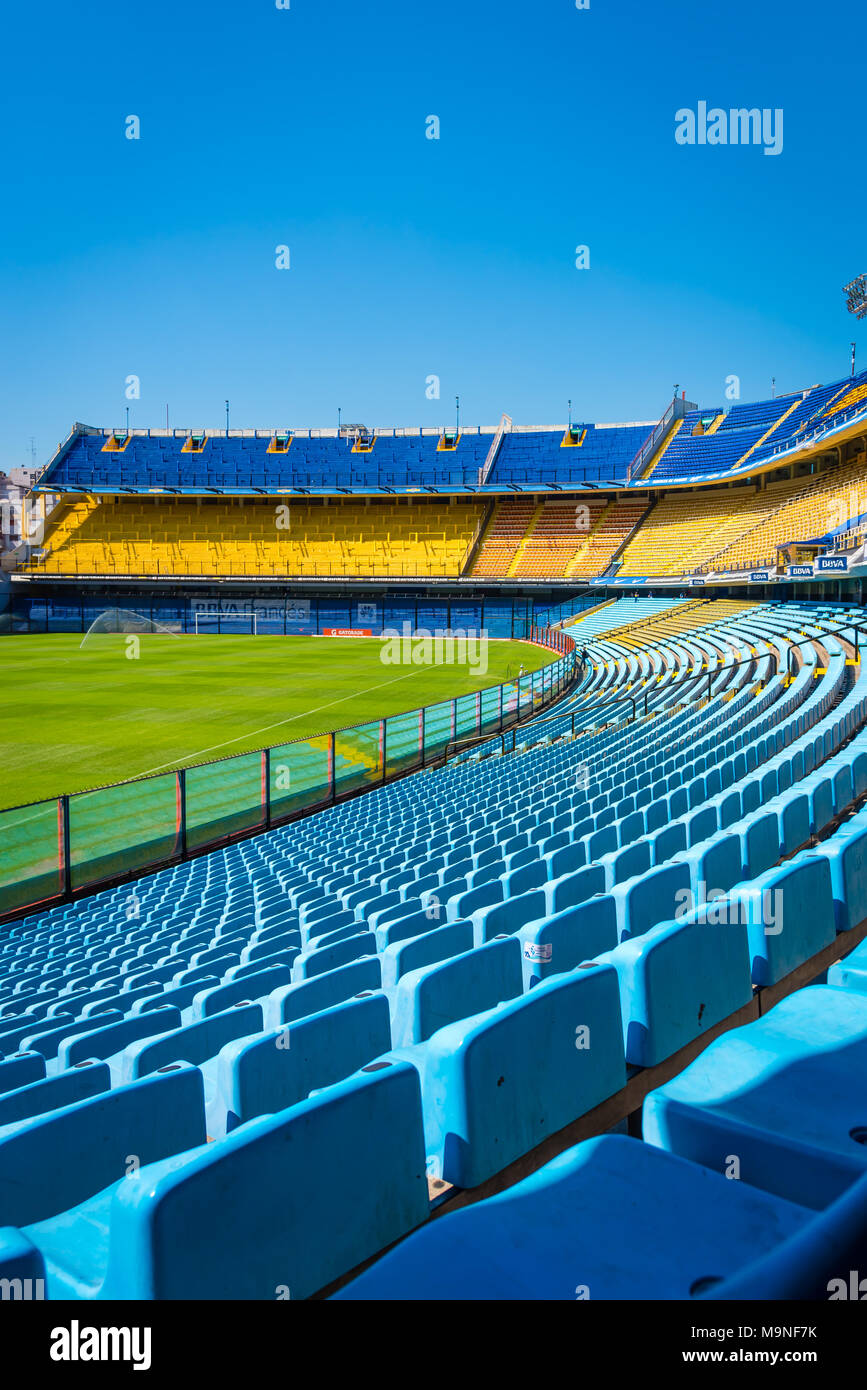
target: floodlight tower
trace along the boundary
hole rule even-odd
[[[867,317],[867,274],[860,274],[842,288],[847,297],[846,306],[849,313],[859,320]],[[855,342],[850,344],[851,352],[850,374],[854,379],[855,371]]]
[[[843,287],[843,291],[847,296],[847,308],[849,312],[859,319],[867,317],[867,274],[861,274]]]

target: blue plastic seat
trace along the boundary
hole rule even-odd
[[[700,907],[679,921],[661,924],[597,957],[598,962],[612,965],[617,969],[627,1063],[647,1067],[657,1065],[752,1000],[749,945],[746,927],[735,921],[708,922]]]
[[[480,1300],[537,1301],[689,1299],[726,1284],[720,1283],[810,1228],[811,1212],[624,1136],[610,1135],[584,1141],[501,1193],[430,1222],[333,1296],[337,1300]],[[867,1224],[867,1193],[860,1203],[861,1231]]]
[[[527,925],[517,933],[522,948],[524,987],[526,991],[550,976],[572,970],[615,946],[617,942],[616,909],[613,899],[607,895],[598,895],[585,902]]]
[[[836,930],[841,933],[860,925],[867,917],[867,825],[859,824],[848,830],[845,828],[816,847],[811,853],[827,860],[830,869]]]
[[[260,1004],[239,1002],[223,1012],[163,1033],[157,1037],[150,1037],[126,1047],[118,1061],[122,1080],[127,1081],[148,1075],[174,1062],[183,1061],[198,1066],[217,1055],[223,1046],[233,1039],[261,1032],[263,1025],[262,1008]]]
[[[646,839],[632,844],[627,844],[624,848],[600,857],[597,861],[598,866],[602,868],[605,874],[605,890],[610,890],[615,884],[623,882],[650,869],[651,865],[650,847]]]
[[[539,889],[534,889],[526,893],[507,899],[503,902],[478,910],[472,917],[475,944],[481,945],[499,935],[512,934],[531,921],[537,920],[545,915],[547,894]]]
[[[421,1077],[429,1174],[462,1187],[474,1187],[616,1092],[626,1081],[616,973],[609,967],[594,967],[544,981],[523,997],[436,1031],[425,1043],[394,1053],[417,1066]],[[542,1062],[554,1054],[561,1060],[556,1067]]]
[[[733,889],[730,896],[733,903],[739,904],[740,917],[747,925],[753,964],[753,982],[765,986],[776,983],[833,941],[835,936],[834,907],[829,864],[826,858],[807,851]]]
[[[395,991],[393,1013],[393,1038],[396,1048],[423,1042],[440,1028],[521,995],[523,987],[521,945],[514,935],[497,939],[446,960],[411,970],[400,978]]]
[[[0,1059],[0,1096],[43,1079],[46,1073],[45,1060],[40,1053],[24,1053]]]
[[[297,982],[331,970],[367,955],[375,954],[376,940],[374,933],[370,931],[361,931],[341,941],[318,950],[312,949],[301,953],[295,960],[291,969],[291,982]]]
[[[205,1117],[201,1074],[193,1067],[180,1067],[115,1090],[105,1091],[45,1114],[0,1128],[0,1226],[26,1227],[74,1207],[120,1181],[134,1186],[139,1166],[205,1143]],[[3,1238],[0,1234],[0,1272],[3,1264]]]
[[[811,1208],[824,1208],[867,1171],[867,1153],[858,1079],[867,1061],[867,995],[819,984],[794,992],[761,1018],[717,1039],[681,1074],[648,1095],[643,1108],[644,1139],[711,1168]],[[737,1171],[732,1173],[732,1155],[737,1159]]]
[[[70,1070],[57,1075],[23,1084],[10,1093],[0,1097],[0,1126],[5,1126],[48,1113],[109,1090],[111,1083],[111,1073],[106,1063],[82,1062]]]
[[[390,1049],[392,1042],[388,1003],[384,994],[363,992],[357,997],[253,1038],[243,1036],[226,1044],[221,1050],[215,1071],[214,1131],[221,1135],[258,1116],[282,1110],[307,1098],[311,1092],[345,1079]]]
[[[376,1071],[357,1075],[275,1115],[252,1120],[216,1144],[204,1144],[173,1159],[147,1163],[135,1180],[123,1179],[92,1203],[85,1202],[59,1221],[44,1221],[23,1233],[32,1243],[33,1264],[44,1269],[50,1298],[91,1296],[103,1299],[301,1299],[309,1296],[424,1221],[429,1211],[417,1076],[410,1066],[373,1064]],[[21,1238],[12,1245],[21,1269]],[[136,1085],[152,1086],[164,1078],[154,1077]],[[6,1235],[0,1235],[0,1272]],[[220,1198],[228,1189],[233,1194],[231,1203]]]
[[[673,919],[678,905],[678,895],[690,891],[690,872],[687,865],[678,863],[657,867],[610,890],[616,907],[619,940],[642,934],[660,922]]]
[[[58,1064],[61,1069],[89,1059],[106,1059],[133,1043],[145,1037],[150,1037],[180,1027],[182,1017],[180,1011],[175,1007],[163,1005],[146,1014],[126,1018],[119,1022],[104,1025],[75,1036],[61,1043],[58,1049]]]
[[[369,956],[309,979],[278,988],[269,995],[265,1011],[265,1027],[273,1028],[345,1001],[361,991],[380,989],[382,984],[382,968],[380,958]]]

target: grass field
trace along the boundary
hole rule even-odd
[[[450,739],[499,727],[501,683],[507,680],[502,707],[510,721],[517,715],[519,667],[528,674],[553,660],[553,653],[527,643],[489,642],[484,675],[475,649],[463,665],[386,665],[379,640],[269,636],[140,636],[137,658],[129,659],[124,635],[104,635],[82,648],[79,634],[0,638],[0,725],[3,741],[0,787],[0,913],[17,911],[61,893],[68,879],[74,889],[86,888],[122,873],[143,872],[180,854],[265,825],[268,809],[275,820],[380,782],[384,776],[419,765],[422,741],[426,760],[441,753]],[[67,860],[61,803],[56,798],[68,792],[69,855]],[[528,680],[521,692],[521,711],[533,707]],[[178,772],[186,767],[183,796]]]
[[[491,687],[517,675],[522,664],[528,673],[553,660],[553,653],[523,642],[490,641],[486,674],[479,676],[468,665],[402,666],[382,665],[380,640],[267,636],[141,636],[139,659],[128,659],[123,635],[103,636],[81,648],[78,634],[0,637],[0,726],[3,730],[0,808],[301,739]]]

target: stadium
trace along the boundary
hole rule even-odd
[[[619,421],[578,419],[570,401],[556,424],[532,424],[525,394],[487,390],[489,424],[410,418],[403,396],[383,422],[306,425],[265,421],[172,427],[155,403],[72,426],[27,474],[0,552],[0,1301],[71,1304],[76,1319],[150,1322],[152,1306],[190,1301],[551,1301],[690,1305],[684,1326],[721,1324],[723,1304],[818,1303],[867,1297],[867,689],[867,370],[831,374],[816,312],[816,352],[804,351],[794,387],[746,399],[712,368],[658,398],[655,364],[613,373]],[[311,340],[310,402],[332,359]],[[867,279],[846,282],[853,318],[867,317]],[[72,381],[91,420],[88,353]],[[389,338],[394,377],[404,348],[398,324]],[[250,379],[267,372],[265,350],[251,349]]]

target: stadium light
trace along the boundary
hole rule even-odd
[[[861,274],[843,287],[843,291],[847,296],[847,310],[858,319],[867,317],[867,274]]]

